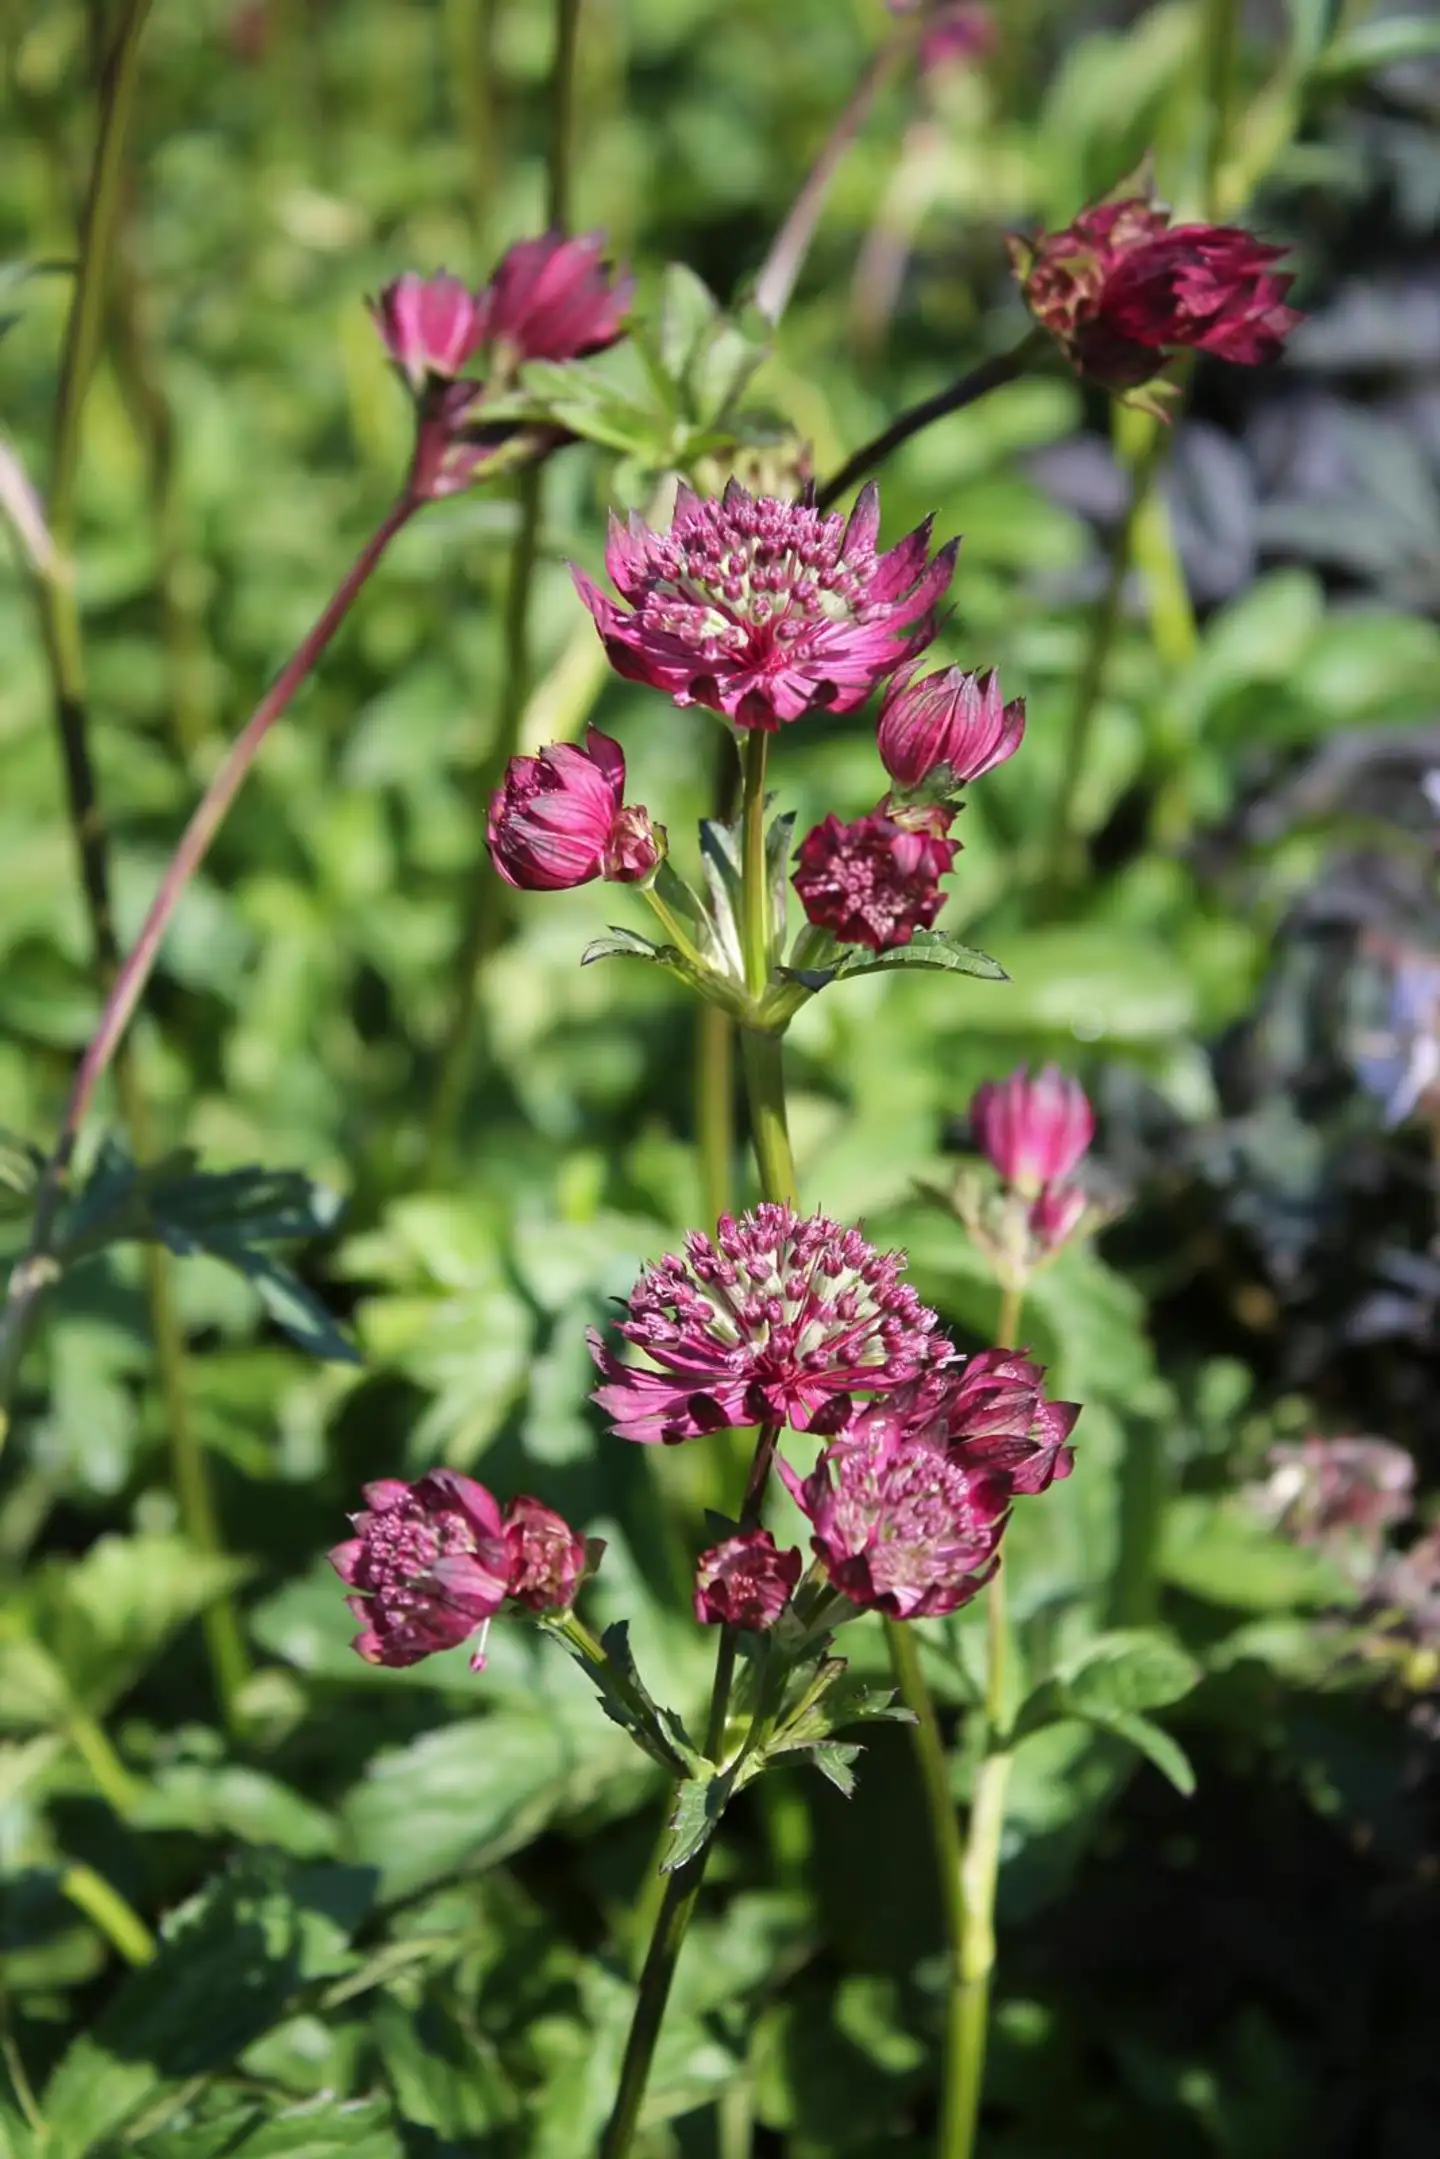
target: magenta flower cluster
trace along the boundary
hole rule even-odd
[[[584,750],[569,744],[554,745],[537,756],[512,757],[490,807],[487,835],[492,861],[502,877],[513,886],[536,891],[574,888],[598,877],[621,883],[638,882],[652,873],[664,854],[664,833],[653,826],[644,807],[624,805],[625,761],[619,745],[591,725]]]
[[[368,1663],[401,1668],[469,1640],[509,1603],[536,1613],[564,1611],[572,1603],[588,1563],[585,1543],[556,1512],[531,1497],[516,1497],[504,1511],[486,1488],[460,1472],[438,1468],[411,1485],[396,1479],[377,1480],[364,1488],[365,1509],[352,1517],[355,1534],[330,1551],[330,1562],[353,1592],[346,1602],[363,1629],[353,1646]],[[484,1668],[483,1635],[471,1668]]]
[[[1047,1257],[1071,1239],[1091,1208],[1086,1190],[1072,1179],[1094,1136],[1094,1112],[1078,1081],[1052,1064],[1032,1078],[1023,1067],[1000,1083],[984,1083],[974,1094],[970,1108],[971,1127],[977,1142],[1007,1187],[1027,1206],[1027,1224],[1037,1255]]]

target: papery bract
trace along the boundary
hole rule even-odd
[[[355,1593],[346,1602],[363,1629],[353,1645],[366,1662],[402,1668],[469,1639],[500,1608],[509,1591],[513,1563],[496,1500],[483,1486],[456,1471],[435,1469],[412,1485],[390,1478],[365,1486],[366,1509],[352,1517],[356,1535],[330,1551],[330,1562]],[[483,1652],[471,1659],[476,1669],[483,1665]]]
[[[841,941],[880,951],[907,945],[917,930],[931,927],[944,903],[938,879],[950,869],[959,845],[933,829],[937,813],[942,827],[950,821],[946,812],[930,812],[927,828],[917,829],[877,810],[847,824],[832,815],[806,835],[799,849],[792,881],[811,924],[829,929]]]
[[[644,808],[623,805],[625,762],[620,746],[593,727],[588,728],[585,748],[559,743],[534,756],[514,756],[491,802],[486,838],[495,867],[509,884],[528,890],[567,890],[598,878],[630,883],[647,877],[660,860],[664,847]]]
[[[678,705],[698,703],[723,715],[735,728],[772,730],[815,710],[849,712],[862,704],[885,676],[921,651],[934,634],[934,606],[951,581],[957,542],[930,559],[929,519],[887,553],[876,554],[880,502],[874,484],[866,486],[850,515],[821,513],[807,497],[798,502],[753,496],[732,480],[719,500],[703,498],[681,485],[669,533],[658,533],[633,514],[626,526],[612,518],[605,563],[623,608],[577,570],[576,586],[594,618],[613,666],[625,677],[668,692]]]
[[[520,1495],[506,1507],[502,1534],[510,1557],[509,1597],[537,1612],[566,1611],[573,1603],[586,1571],[588,1554],[585,1540],[554,1510],[534,1498]]]
[[[995,671],[976,676],[953,667],[917,679],[912,671],[891,680],[882,697],[877,734],[880,757],[897,789],[904,794],[921,790],[953,792],[1007,760],[1022,743],[1025,724],[1024,700],[1004,702]]]
[[[511,247],[498,264],[487,286],[476,297],[482,341],[491,347],[501,364],[537,360],[564,362],[599,352],[624,336],[624,319],[633,296],[633,282],[627,275],[613,276],[603,262],[605,235],[598,232],[572,238],[553,232]]]
[[[483,314],[476,295],[461,280],[443,273],[427,277],[408,271],[386,287],[370,310],[390,355],[417,393],[433,382],[455,376],[483,342],[484,334]]]
[[[798,1549],[780,1551],[768,1529],[756,1528],[738,1532],[700,1555],[693,1598],[694,1614],[701,1623],[730,1625],[762,1632],[775,1624],[800,1578],[804,1562]]]
[[[1284,302],[1292,278],[1275,270],[1285,253],[1239,228],[1195,223],[1171,227],[1167,213],[1140,195],[1095,204],[1060,232],[1042,236],[1036,244],[1012,243],[1012,254],[1032,316],[1055,338],[1079,373],[1117,391],[1137,387],[1156,377],[1171,353],[1190,348],[1249,365],[1274,359],[1300,316]]]
[[[696,1231],[687,1236],[682,1255],[667,1255],[641,1275],[617,1332],[649,1362],[623,1365],[594,1333],[589,1341],[605,1382],[593,1394],[619,1436],[635,1441],[673,1443],[710,1431],[765,1422],[820,1429],[848,1411],[850,1393],[898,1386],[947,1359],[951,1352],[934,1316],[903,1277],[903,1255],[878,1253],[859,1232],[820,1214],[802,1219],[786,1206],[765,1202],[738,1220],[722,1216],[714,1240]]]
[[[1023,1066],[1000,1083],[986,1082],[977,1089],[970,1104],[970,1122],[977,1142],[1001,1177],[1027,1198],[1036,1199],[1047,1185],[1069,1176],[1087,1150],[1094,1134],[1094,1115],[1081,1084],[1052,1064],[1032,1078]]]

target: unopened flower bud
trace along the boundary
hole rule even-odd
[[[500,358],[501,364],[540,360],[561,363],[596,353],[617,342],[624,334],[624,318],[633,294],[633,281],[627,275],[613,277],[602,260],[606,236],[598,232],[570,239],[553,232],[509,248],[478,298],[482,339]]]
[[[601,877],[616,882],[638,882],[652,873],[663,853],[663,835],[642,807],[623,805],[625,762],[619,745],[591,726],[583,749],[571,744],[554,745],[535,756],[512,757],[491,803],[487,829],[488,846],[497,871],[510,885],[527,890],[567,890]]]
[[[385,288],[371,312],[390,355],[417,394],[434,381],[453,378],[476,351],[484,338],[484,320],[478,296],[458,278],[442,273],[428,278],[408,271]]]
[[[992,671],[976,676],[954,667],[924,677],[896,676],[888,686],[882,699],[878,728],[878,748],[886,769],[899,791],[950,794],[1007,760],[1021,744],[1025,725],[1024,700],[1003,701],[997,675]]]
[[[696,1618],[702,1623],[730,1625],[761,1632],[773,1626],[797,1585],[804,1565],[798,1548],[780,1552],[768,1529],[756,1528],[737,1533],[700,1555],[693,1601]]]
[[[1094,1131],[1094,1115],[1083,1089],[1078,1082],[1050,1064],[1032,1080],[1024,1066],[1000,1083],[986,1083],[976,1090],[970,1106],[970,1121],[978,1144],[1004,1181],[1029,1199],[1037,1201],[1046,1187],[1068,1177],[1089,1147]]]
[[[509,1595],[537,1613],[568,1610],[588,1569],[587,1543],[555,1511],[534,1498],[522,1496],[512,1501],[506,1509],[502,1534],[511,1560]]]

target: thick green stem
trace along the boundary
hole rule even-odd
[[[713,1837],[696,1855],[668,1877],[638,1983],[636,2006],[626,2045],[615,2103],[599,2148],[599,2159],[626,2159],[633,2142],[678,1959],[701,1889]],[[726,1626],[721,1633],[707,1719],[705,1753],[713,1763],[722,1761],[738,1643],[738,1630]],[[751,1527],[759,1520],[780,1428],[768,1425],[759,1432],[741,1513],[741,1527]]]
[[[752,1139],[763,1197],[799,1209],[799,1193],[786,1115],[781,1038],[742,1027],[740,1031],[742,1058],[750,1115]]]
[[[705,1222],[711,1226],[732,1207],[734,1164],[734,1025],[729,1015],[717,1005],[703,1001],[695,1018],[695,1095],[696,1139],[702,1207]]]
[[[67,1731],[72,1744],[89,1770],[97,1788],[120,1818],[126,1819],[138,1803],[144,1789],[122,1761],[104,1730],[96,1719],[77,1709],[68,1718]]]
[[[747,988],[755,999],[763,995],[770,973],[771,911],[765,828],[765,785],[768,739],[765,731],[755,728],[746,735],[741,751],[742,791],[742,906],[741,939]]]

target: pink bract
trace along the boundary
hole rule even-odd
[[[877,734],[880,757],[896,788],[906,793],[928,788],[953,792],[1007,760],[1022,743],[1025,724],[1024,700],[1003,701],[998,678],[993,671],[977,676],[953,667],[918,679],[911,673],[892,679],[882,698]]]
[[[353,1644],[363,1659],[374,1664],[403,1668],[467,1640],[498,1610],[508,1594],[512,1563],[497,1502],[483,1486],[455,1471],[434,1470],[412,1485],[390,1478],[365,1486],[366,1509],[351,1518],[357,1535],[332,1549],[329,1560],[354,1593],[346,1602],[363,1629]],[[476,1669],[484,1665],[482,1651],[471,1660]]]
[[[847,824],[832,815],[806,835],[799,849],[793,883],[811,923],[828,929],[841,941],[881,951],[909,944],[916,930],[932,926],[945,900],[938,881],[951,867],[959,845],[932,829],[936,816],[942,827],[950,821],[947,812],[932,812],[930,828],[916,829],[877,811]]]
[[[1029,1199],[1037,1199],[1048,1184],[1068,1177],[1087,1150],[1094,1133],[1094,1115],[1081,1084],[1051,1064],[1032,1079],[1024,1066],[1000,1083],[987,1082],[975,1091],[970,1107],[970,1120],[977,1142],[1004,1181]]]
[[[598,232],[570,239],[553,232],[512,246],[498,264],[488,285],[476,296],[483,341],[514,360],[564,362],[598,352],[618,341],[624,335],[624,319],[633,296],[633,281],[626,275],[613,276],[604,264],[605,235]]]
[[[619,745],[591,726],[583,749],[571,744],[554,745],[535,756],[514,756],[491,802],[486,839],[497,871],[510,885],[529,890],[569,889],[599,878],[632,883],[650,874],[660,859],[663,848],[644,808],[624,806],[625,761]]]
[[[903,1254],[879,1254],[860,1233],[820,1213],[803,1219],[786,1206],[764,1203],[738,1220],[722,1216],[714,1239],[692,1231],[681,1255],[667,1255],[641,1275],[616,1332],[647,1361],[623,1364],[596,1334],[589,1336],[592,1354],[605,1382],[593,1394],[618,1436],[635,1441],[675,1443],[707,1432],[765,1422],[819,1430],[848,1414],[851,1393],[898,1387],[951,1355],[936,1318],[903,1278]]]
[[[576,584],[599,629],[612,664],[623,677],[667,692],[679,706],[697,703],[722,714],[735,728],[772,730],[815,710],[856,710],[887,675],[923,650],[935,632],[935,606],[952,579],[957,541],[931,559],[929,519],[887,553],[876,554],[880,501],[874,484],[866,486],[849,517],[819,511],[811,501],[754,497],[733,480],[718,501],[680,487],[669,533],[658,533],[633,514],[626,526],[612,518],[605,565],[625,605],[620,606],[577,569]]]
[[[803,1570],[802,1554],[795,1548],[781,1553],[768,1529],[754,1528],[732,1536],[699,1556],[693,1602],[695,1615],[702,1624],[723,1624],[761,1632],[773,1626],[790,1598]]]
[[[385,288],[370,310],[390,355],[417,393],[433,381],[455,376],[484,340],[484,323],[477,297],[461,280],[443,273],[428,277],[407,271]]]

